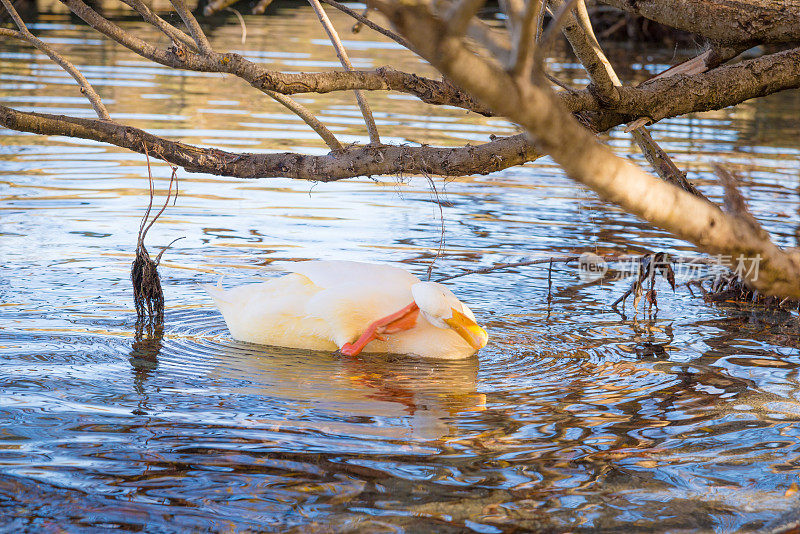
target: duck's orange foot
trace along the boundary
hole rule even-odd
[[[419,313],[419,309],[415,302],[412,303],[395,313],[376,321],[369,325],[360,338],[353,343],[345,343],[339,350],[340,353],[347,356],[355,356],[359,354],[369,342],[375,339],[386,340],[381,334],[389,334],[412,328],[415,324]]]
[[[337,351],[341,354],[347,356],[354,356],[359,353],[361,349],[354,344],[346,343]]]

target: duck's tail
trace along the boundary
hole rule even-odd
[[[228,292],[222,288],[222,281],[223,277],[220,277],[216,285],[208,284],[199,284],[212,298],[219,308],[223,304],[229,303],[230,301],[227,294]]]

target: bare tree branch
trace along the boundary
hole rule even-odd
[[[749,99],[774,93],[782,90],[800,87],[800,47],[721,67],[697,75],[678,75],[649,80],[636,87],[619,87],[620,101],[614,108],[616,112],[637,117],[647,116],[654,122],[670,116],[680,115],[691,112],[718,109],[737,104]]]
[[[675,185],[696,196],[710,202],[706,196],[701,192],[687,179],[685,174],[678,168],[667,154],[652,138],[649,133],[643,126],[632,131],[633,137],[646,159],[651,164],[658,175],[664,180]]]
[[[530,73],[531,69],[538,25],[540,18],[540,11],[543,9],[542,0],[529,0],[527,2],[517,30],[514,34],[513,46],[509,70],[512,76],[526,75]]]
[[[746,46],[728,47],[713,45],[704,52],[690,59],[673,66],[650,78],[649,81],[676,75],[690,75],[703,73],[716,67],[738,55],[746,49]],[[625,132],[629,132],[646,125],[651,121],[647,117],[642,117],[632,122],[625,128]]]
[[[45,135],[60,135],[108,143],[142,154],[146,145],[151,155],[190,171],[243,178],[258,178],[281,177],[325,182],[360,176],[410,174],[425,174],[455,176],[486,174],[534,160],[541,155],[523,134],[499,138],[481,145],[449,148],[386,145],[355,147],[321,156],[290,153],[234,153],[211,148],[202,148],[158,137],[137,128],[104,121],[20,111],[0,105],[0,125],[12,129]]]
[[[375,23],[363,15],[353,10],[334,0],[319,0],[322,2],[331,6],[355,19],[359,22],[369,27],[375,31],[393,40],[401,45],[408,50],[413,51],[413,48],[407,40],[393,32]]]
[[[179,42],[189,47],[194,51],[198,50],[197,46],[193,39],[184,32],[167,22],[150,9],[142,0],[120,0],[124,3],[132,8],[140,14],[144,20],[159,29],[168,37],[175,42]]]
[[[308,0],[317,15],[328,36],[345,71],[350,72],[354,70],[346,51],[336,31],[326,13],[318,0]],[[380,140],[377,128],[368,103],[361,90],[354,90],[355,95],[367,128],[369,135],[371,144],[376,145],[380,144]]]
[[[668,2],[661,2],[653,0],[599,0],[626,12],[635,14],[671,27],[698,34],[722,45],[753,45],[761,43],[787,43],[800,41],[800,0],[672,0]]]
[[[266,94],[274,99],[299,117],[317,133],[331,150],[341,150],[343,147],[330,130],[315,117],[313,113],[293,99],[281,93],[270,91],[265,91]]]
[[[111,117],[101,99],[93,87],[74,65],[44,42],[32,34],[14,7],[10,0],[1,0],[3,5],[19,29],[18,32],[11,30],[0,28],[0,34],[28,42],[45,54],[75,79],[79,86],[81,93],[85,95],[100,119],[111,121]]]
[[[609,104],[620,99],[617,90],[622,84],[596,38],[583,0],[579,0],[573,15],[568,18],[563,30],[575,53],[589,74],[591,81],[590,87],[600,100]],[[680,171],[668,155],[652,138],[643,126],[632,130],[632,136],[647,160],[653,167],[661,178],[704,200],[709,200],[688,181],[685,174]],[[552,0],[558,4],[561,0]]]
[[[561,29],[579,60],[587,71],[591,80],[589,90],[600,100],[601,104],[611,107],[620,100],[616,88],[622,85],[613,68],[601,48],[596,38],[583,0],[578,0],[575,9],[565,17],[565,22]],[[564,6],[563,0],[552,0],[553,6],[559,8]]]
[[[456,35],[464,35],[472,19],[484,4],[486,0],[455,0],[448,8],[445,18],[449,31]]]
[[[199,52],[203,55],[210,55],[213,51],[209,41],[197,20],[186,5],[184,0],[169,0],[185,24],[197,45]]]
[[[159,63],[179,68],[184,62],[192,62],[195,67],[186,69],[210,72],[223,72],[233,74],[243,78],[239,73],[223,68],[232,62],[231,58],[253,66],[253,62],[248,62],[236,54],[218,54],[213,51],[194,17],[186,8],[183,2],[175,4],[184,11],[185,20],[193,21],[197,28],[199,37],[195,38],[198,47],[206,46],[208,51],[203,55],[193,53],[174,41],[172,47],[166,51],[160,50],[126,31],[103,17],[80,0],[61,0],[68,8],[95,29],[138,54]],[[287,96],[267,88],[258,88],[296,114],[318,134],[332,150],[339,150],[341,146],[332,133],[307,109]]]
[[[618,204],[624,209],[697,245],[706,252],[761,258],[759,274],[745,273],[745,281],[763,293],[800,298],[800,252],[784,251],[740,219],[677,187],[647,174],[638,167],[615,155],[570,115],[543,79],[535,84],[525,78],[511,78],[503,69],[473,53],[462,41],[449,35],[444,24],[430,12],[427,5],[413,1],[371,0],[370,4],[383,12],[399,32],[414,43],[420,53],[438,69],[501,115],[524,127],[542,148],[574,179],[593,189],[605,200]]]

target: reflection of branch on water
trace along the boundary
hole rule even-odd
[[[158,355],[162,347],[163,329],[163,323],[155,323],[148,321],[137,321],[134,332],[134,340],[132,344],[129,361],[132,367],[134,386],[137,393],[141,395],[145,394],[144,384],[158,365]],[[140,402],[140,411],[144,413]]]

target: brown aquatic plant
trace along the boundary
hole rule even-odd
[[[147,161],[149,188],[149,203],[139,227],[135,258],[131,266],[131,281],[133,286],[134,300],[137,316],[137,321],[145,321],[163,323],[164,313],[164,300],[159,273],[157,268],[165,251],[181,237],[174,240],[162,249],[154,260],[150,255],[145,246],[145,240],[147,233],[166,208],[173,194],[173,184],[175,184],[175,199],[177,199],[178,190],[176,175],[177,168],[173,167],[166,199],[160,210],[150,219],[155,192],[147,147],[145,145],[144,149]]]

